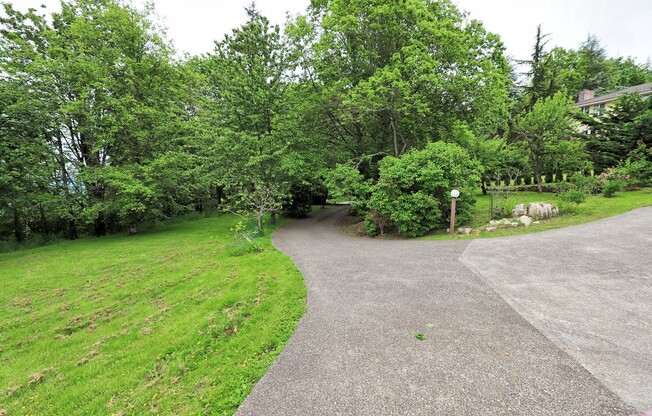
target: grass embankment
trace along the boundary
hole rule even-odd
[[[288,340],[305,308],[305,287],[302,277],[290,260],[272,247],[268,236],[258,240],[264,252],[231,258],[226,252],[231,242],[231,228],[237,220],[231,216],[222,216],[163,227],[142,235],[93,238],[0,255],[0,412],[10,415],[129,414],[231,414],[274,360]]]
[[[601,195],[593,195],[588,197],[586,201],[575,208],[573,213],[564,212],[561,216],[543,221],[538,224],[527,227],[521,226],[513,228],[498,229],[490,232],[483,231],[479,234],[473,234],[466,236],[456,235],[451,237],[443,230],[437,231],[423,238],[437,240],[467,238],[483,238],[516,235],[561,228],[593,221],[624,213],[630,210],[647,206],[652,206],[652,188],[647,188],[642,190],[618,193],[614,198],[606,198]],[[546,193],[540,194],[533,192],[519,192],[511,194],[506,205],[510,210],[514,205],[522,203],[526,204],[534,202],[548,202],[559,206],[559,202],[554,194]],[[475,229],[487,224],[490,219],[490,213],[491,195],[479,195],[475,208],[473,219],[467,224],[459,224],[455,227],[467,225]]]

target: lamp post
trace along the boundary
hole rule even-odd
[[[453,189],[451,192],[452,201],[451,202],[451,215],[449,231],[452,236],[454,234],[455,220],[456,200],[458,196],[459,198],[460,193],[459,190]]]

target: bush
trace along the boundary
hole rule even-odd
[[[458,145],[441,142],[427,144],[426,149],[410,151],[400,158],[386,157],[380,163],[380,177],[373,189],[368,205],[393,223],[401,234],[412,237],[424,235],[438,225],[446,223],[449,219],[451,198],[449,193],[453,189],[458,189],[461,194],[457,201],[456,215],[459,223],[463,223],[471,219],[472,210],[476,200],[475,189],[480,180],[478,163],[470,158],[467,152]]]
[[[240,256],[251,253],[259,253],[263,251],[263,248],[258,245],[254,240],[255,237],[259,236],[257,227],[248,228],[243,221],[239,221],[231,230],[234,234],[234,242],[226,249],[229,256]]]
[[[652,183],[652,149],[649,149],[642,144],[640,147],[631,152],[628,158],[617,166],[614,170],[621,176],[629,178],[628,185],[640,185],[645,186]]]
[[[378,235],[378,234],[383,235],[391,225],[391,221],[384,215],[372,208],[369,213],[365,216],[365,220],[364,224],[367,235],[372,237]]]
[[[613,181],[609,181],[605,183],[602,187],[602,192],[605,197],[609,198],[614,197],[616,192],[619,192],[623,190],[626,184],[623,180],[614,180]]]
[[[374,221],[372,215],[368,213],[365,217],[364,222],[364,227],[366,232],[368,236],[373,237],[377,236],[379,234],[378,227]]]
[[[631,179],[624,171],[614,168],[609,168],[596,177],[600,182],[601,186],[603,187],[609,182],[619,182],[625,184]]]
[[[599,193],[601,185],[600,180],[592,176],[587,176],[578,174],[572,177],[571,183],[575,188],[580,190],[587,194],[595,194]]]
[[[312,187],[312,205],[326,205],[329,197],[328,193],[328,189],[322,184],[314,184]]]
[[[577,189],[570,189],[559,193],[558,197],[562,211],[573,212],[578,205],[586,201],[587,195],[583,190]]]
[[[609,168],[597,177],[600,180],[603,196],[610,198],[616,195],[614,194],[623,190],[630,180],[629,175],[625,172],[616,168]]]
[[[324,185],[327,189],[329,197],[333,202],[339,202],[352,199],[356,201],[360,204],[364,204],[368,198],[371,190],[372,183],[369,179],[365,179],[358,169],[348,166],[339,164],[325,173]]]
[[[312,186],[305,184],[296,184],[291,187],[290,193],[291,197],[283,206],[283,211],[285,215],[291,218],[305,218],[309,216],[311,212],[311,207],[313,200]]]
[[[515,207],[519,204],[518,199],[517,201],[518,196],[514,197],[508,198],[504,201],[503,209],[505,214],[504,216],[506,217],[510,217]]]
[[[566,189],[569,186],[565,183],[557,183],[547,184],[543,183],[542,186],[542,192],[547,193],[557,193]],[[518,186],[513,186],[510,188],[510,192],[538,192],[538,185],[520,185]],[[507,189],[504,187],[498,187],[497,189],[501,190],[502,189]]]

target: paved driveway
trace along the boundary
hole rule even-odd
[[[345,214],[346,207],[334,207],[282,228],[274,235],[274,244],[292,258],[305,277],[308,288],[308,310],[282,354],[237,411],[242,415],[629,415],[652,405],[652,333],[651,324],[652,209],[642,209],[611,219],[562,230],[501,239],[464,241],[400,241],[354,238],[338,232],[334,223]],[[423,342],[415,337],[416,332],[426,335]]]

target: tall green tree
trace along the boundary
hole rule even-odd
[[[555,156],[560,156],[561,148],[566,151],[573,150],[578,151],[580,160],[583,149],[579,146],[572,147],[563,145],[568,141],[572,141],[573,126],[571,114],[572,101],[565,93],[560,92],[551,97],[544,98],[536,103],[530,111],[524,111],[516,117],[512,128],[514,140],[522,145],[528,154],[538,191],[542,193],[542,174],[547,162]]]
[[[611,64],[615,80],[614,83],[616,88],[625,88],[631,86],[652,82],[652,68],[649,62],[644,64],[639,64],[631,57],[624,58],[621,57],[617,58],[610,58],[609,60]]]
[[[53,168],[56,164],[47,142],[43,140],[51,127],[48,109],[43,107],[41,102],[31,99],[30,86],[4,78],[0,93],[0,236],[5,237],[12,233],[16,241],[20,242],[25,239],[28,233],[28,226],[32,226],[33,231],[45,234],[49,233],[48,219],[44,211],[51,209],[49,194],[56,189],[56,183],[51,183]]]
[[[549,95],[550,84],[549,79],[548,57],[545,51],[545,47],[548,42],[546,38],[550,35],[542,33],[541,25],[538,25],[532,52],[531,59],[524,61],[520,61],[521,64],[527,64],[530,68],[526,74],[529,80],[529,84],[525,88],[525,109],[530,111],[537,101]]]
[[[589,34],[586,40],[580,46],[578,51],[579,55],[579,64],[583,77],[582,89],[592,90],[599,94],[610,91],[614,88],[610,71],[610,66],[607,60],[607,53],[604,47],[600,43],[599,39],[594,34]]]
[[[652,102],[642,97],[638,94],[628,94],[621,97],[613,107],[601,114],[578,114],[580,122],[589,128],[581,135],[586,144],[597,173],[601,172],[607,168],[615,166],[626,159],[632,151],[641,146],[652,148]]]
[[[220,177],[220,185],[225,189],[232,208],[238,210],[252,211],[256,214],[258,227],[262,231],[262,216],[269,211],[274,215],[288,196],[292,179],[291,174],[292,159],[299,163],[289,132],[278,123],[287,107],[285,97],[291,70],[286,46],[277,25],[273,25],[252,5],[246,8],[247,22],[217,43],[213,54],[200,61],[198,67],[208,78],[211,101],[205,107],[203,117],[217,132],[214,142],[215,171]]]
[[[400,156],[411,147],[420,147],[429,141],[441,140],[457,121],[464,121],[478,134],[489,135],[506,122],[508,97],[509,67],[503,55],[504,48],[498,37],[487,32],[479,22],[468,20],[450,1],[413,0],[393,1],[383,0],[312,1],[308,19],[297,21],[296,30],[303,38],[295,43],[305,47],[303,66],[305,78],[314,90],[321,109],[321,119],[331,126],[325,141],[347,152],[353,158],[371,154]]]
[[[146,166],[170,152],[182,152],[191,129],[191,96],[193,81],[172,58],[173,52],[147,15],[117,0],[76,0],[61,3],[61,11],[47,18],[33,10],[23,13],[6,4],[0,23],[3,36],[0,45],[0,58],[3,81],[7,87],[23,84],[28,86],[29,94],[21,94],[21,107],[35,101],[47,108],[48,122],[34,121],[46,127],[38,139],[47,145],[57,163],[51,169],[52,183],[59,186],[49,190],[55,194],[65,194],[67,207],[58,211],[65,212],[70,222],[69,234],[74,235],[78,225],[89,225],[94,234],[101,235],[112,229],[135,225],[142,220],[164,217],[166,212],[177,211],[166,204],[167,197],[146,172]],[[192,201],[175,201],[176,205],[187,205]]]

